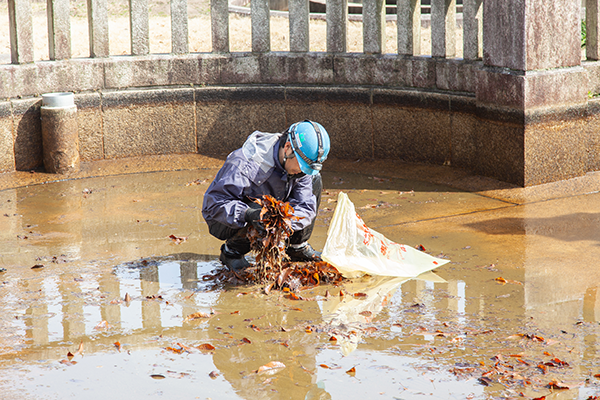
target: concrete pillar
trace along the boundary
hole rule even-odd
[[[600,60],[600,40],[599,35],[600,31],[599,28],[600,20],[599,16],[600,12],[600,0],[586,0],[586,58],[589,60]]]
[[[270,52],[270,19],[269,0],[251,0],[252,45],[252,52]]]
[[[398,54],[403,55],[421,55],[421,0],[397,0],[397,32]]]
[[[78,136],[77,109],[74,103],[74,97],[72,93],[51,93],[42,95],[43,102],[41,109],[43,149],[43,155],[44,165],[47,172],[52,173],[64,174],[72,172],[77,172],[79,169],[79,153]]]
[[[456,0],[431,0],[431,28],[432,56],[435,57],[454,58],[456,55]]]
[[[328,0],[326,8],[327,40],[327,52],[334,53],[345,53],[347,46],[348,7],[348,0]]]
[[[90,57],[109,57],[109,42],[108,21],[107,0],[87,0],[88,23],[89,31],[89,43]]]
[[[170,4],[171,14],[171,36],[172,54],[187,54],[189,51],[188,36],[188,23],[187,0],[171,0]]]
[[[211,19],[212,41],[212,51],[218,53],[229,53],[229,23],[228,0],[211,0]]]
[[[385,53],[385,0],[363,0],[363,52],[370,54],[378,54]]]
[[[463,58],[467,60],[476,60],[482,58],[483,49],[482,32],[483,34],[482,13],[482,0],[463,0]]]
[[[289,19],[290,41],[290,52],[309,52],[309,0],[289,0]]]
[[[148,0],[129,0],[130,10],[130,23],[131,45],[131,55],[145,55],[149,54],[149,17]]]
[[[33,62],[34,58],[33,47],[33,30],[32,25],[31,0],[8,0],[9,14],[10,35],[11,53],[11,62],[14,64],[21,64]]]
[[[586,146],[589,140],[584,126],[580,126],[576,115],[585,115],[587,106],[587,74],[581,66],[580,27],[580,3],[572,0],[484,0],[483,5],[483,66],[477,77],[476,96],[478,108],[489,122],[482,123],[479,134],[480,138],[478,160],[482,164],[479,172],[521,185],[528,186],[582,175],[588,170]]]
[[[49,56],[51,60],[71,59],[71,43],[70,20],[70,4],[69,0],[47,0],[48,31],[49,47]]]

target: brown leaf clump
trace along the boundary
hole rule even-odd
[[[235,272],[227,270],[222,270],[213,275],[204,276],[204,281],[227,282],[233,284],[259,283],[266,284],[266,293],[273,289],[278,289],[294,292],[321,284],[336,284],[342,281],[342,276],[336,268],[324,261],[306,262],[290,262],[286,252],[289,237],[293,234],[292,221],[299,219],[293,215],[294,209],[289,203],[276,200],[273,196],[266,195],[261,199],[253,200],[262,207],[260,217],[266,232],[261,233],[250,224],[247,235],[251,244],[251,250],[256,254],[256,262],[254,266],[242,271]]]

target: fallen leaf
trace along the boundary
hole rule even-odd
[[[312,327],[311,326],[307,326],[305,329],[305,332],[308,333],[312,333],[313,331]]]
[[[179,244],[184,242],[189,238],[187,237],[178,237],[174,235],[170,235],[169,237],[175,244]]]
[[[272,282],[264,288],[264,291],[266,295],[268,295],[273,287],[274,286],[274,282]]]
[[[209,373],[209,377],[214,380],[215,379],[220,375],[217,371],[213,371]]]
[[[200,345],[196,347],[198,348],[198,349],[204,352],[214,351],[215,349],[216,348],[212,345],[207,343],[203,344]]]
[[[131,302],[131,298],[129,294],[127,292],[124,298],[124,301],[127,303]]]
[[[84,350],[84,345],[83,341],[81,341],[78,349],[76,353],[77,354],[83,354]]]
[[[326,369],[330,369],[330,367],[328,365],[324,364],[323,364],[318,365],[322,368]]]
[[[195,312],[197,313],[193,313],[184,318],[183,322],[186,322],[191,320],[200,319],[207,318],[205,319],[212,317],[208,314],[200,312]]]
[[[332,341],[337,341],[337,338],[335,336],[331,336],[329,340],[329,341],[334,342]]]
[[[154,374],[150,375],[150,377],[157,380],[164,379],[165,379],[165,376],[160,374]]]
[[[345,372],[350,375],[355,375],[356,372],[355,367],[353,367],[347,371]]]
[[[245,337],[241,339],[242,342],[250,344],[252,343],[251,340]]]
[[[496,280],[495,281],[501,284],[505,284],[507,283],[506,279],[505,279],[502,277],[498,277],[494,279]]]
[[[255,331],[259,332],[260,330],[260,328],[255,325],[251,324],[253,325],[250,325],[250,329],[251,328]]]
[[[109,328],[109,325],[107,321],[105,320],[102,321],[96,325],[94,329],[97,330],[104,330]]]
[[[32,265],[31,269],[41,269],[45,267],[43,264],[37,264],[33,266]]]
[[[119,343],[118,341],[114,343],[114,345],[119,352],[121,351],[121,346],[120,341]]]
[[[361,299],[365,299],[369,296],[365,293],[354,293],[353,296],[354,298]]]
[[[416,249],[420,251],[424,252],[426,251],[425,247],[421,244],[420,244],[416,246]]]
[[[76,361],[72,361],[65,359],[64,359],[60,361],[59,362],[64,365],[71,366],[77,364],[77,362]]]
[[[71,359],[74,358],[74,354],[73,354],[70,352],[67,353],[67,357],[69,360],[73,360]]]
[[[237,310],[230,313],[231,314],[233,315],[234,314],[239,314],[240,312],[241,311]]]
[[[363,311],[359,313],[361,315],[366,317],[370,317],[372,314],[372,312],[370,311]]]
[[[557,380],[552,380],[552,381],[548,383],[547,387],[551,388],[552,389],[564,390],[566,389],[567,390],[571,388],[570,386],[563,383]]]
[[[187,183],[186,182],[186,186],[199,185],[207,184],[208,183],[208,179],[202,179],[204,180],[198,179],[195,180]]]
[[[286,367],[283,363],[276,361],[272,361],[260,367],[257,371],[258,374],[266,372],[278,370]]]
[[[178,354],[182,354],[185,350],[182,348],[166,347],[165,350]]]

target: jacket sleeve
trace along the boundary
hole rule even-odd
[[[248,206],[243,201],[245,188],[249,186],[249,180],[243,173],[243,163],[227,160],[207,190],[204,196],[202,212],[204,219],[208,222],[213,220],[234,228],[243,228],[246,224],[244,217]]]
[[[312,221],[316,218],[317,212],[317,201],[316,197],[313,193],[312,178],[311,176],[304,176],[294,182],[292,189],[288,198],[289,203],[294,209],[294,215],[301,218],[296,221],[292,221],[292,229],[295,231],[301,230],[310,225]]]

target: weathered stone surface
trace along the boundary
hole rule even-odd
[[[32,19],[31,0],[9,0],[8,3],[10,28],[11,46],[11,62],[15,64],[24,64],[32,62],[34,58],[33,34]]]
[[[218,53],[225,53],[229,52],[229,23],[228,0],[211,0],[210,4],[211,16],[212,47],[212,51]]]
[[[286,105],[287,125],[307,119],[318,122],[324,126],[330,136],[331,144],[330,157],[338,158],[364,159],[373,157],[373,139],[372,135],[371,114],[369,108],[361,104],[351,103],[308,102],[306,103],[294,102]]]
[[[477,100],[480,104],[500,108],[511,108],[524,111],[537,108],[579,106],[583,105],[587,100],[587,74],[582,67],[574,67],[544,71],[534,71],[523,73],[517,73],[513,71],[489,69],[483,69],[478,72]]]
[[[266,52],[270,51],[270,21],[269,0],[251,0],[251,7],[252,37],[252,52]]]
[[[407,161],[418,162],[426,161],[441,164],[449,160],[451,155],[451,128],[449,112],[427,108],[405,107],[392,106],[374,103],[373,110],[373,131],[374,157],[400,159]],[[428,101],[423,99],[422,104]],[[445,104],[448,108],[448,99]]]
[[[32,170],[43,166],[41,125],[40,116],[40,108],[42,103],[40,98],[20,100],[12,100],[13,116],[14,157],[15,158],[15,170]]]
[[[0,172],[11,172],[15,170],[14,148],[13,143],[13,135],[12,131],[13,125],[11,109],[11,102],[0,102]]]
[[[172,154],[191,153],[196,151],[196,139],[194,128],[194,112],[193,89],[173,89],[169,90],[157,90],[114,92],[103,94],[102,102],[103,106],[104,150],[106,158],[115,158],[142,155],[159,154]]]
[[[136,56],[149,54],[149,15],[148,0],[129,0],[130,10],[130,24],[131,54]]]
[[[289,6],[289,15],[290,49],[291,52],[309,52],[309,0],[290,0],[288,4]]]
[[[78,59],[53,62],[43,62],[37,63],[37,91],[32,94],[40,94],[54,92],[72,92],[98,90],[104,88],[104,63],[103,59]]]
[[[585,121],[580,119],[568,121],[554,121],[550,123],[528,124],[525,130],[525,153],[524,186],[531,186],[584,175],[588,170],[588,139]]]
[[[410,86],[418,88],[435,88],[436,82],[436,64],[435,60],[430,57],[423,56],[421,57],[416,57],[412,58],[412,83]]]
[[[367,54],[380,54],[385,53],[385,26],[386,22],[385,17],[385,8],[386,2],[383,0],[364,0],[362,13],[363,17],[363,52]]]
[[[482,63],[465,63],[452,58],[451,60],[437,60],[436,65],[436,71],[435,75],[437,88],[443,90],[448,90],[462,92],[475,92],[477,85],[477,73]]]
[[[71,56],[71,38],[70,19],[69,0],[48,0],[47,2],[49,49],[49,55],[51,60],[58,60],[69,59]]]
[[[600,61],[589,61],[585,62],[582,62],[582,67],[586,70],[587,74],[587,78],[588,84],[587,89],[589,94],[594,95],[600,94]]]
[[[276,52],[270,52],[260,56],[259,60],[260,76],[261,83],[290,84],[333,84],[334,69],[333,71],[334,60],[333,56],[325,53],[307,53],[303,54]]]
[[[314,88],[292,87],[286,90],[286,107],[287,125],[306,119],[310,119],[322,124],[329,133],[331,141],[331,156],[337,158],[372,158],[372,129],[370,123],[371,90],[364,88]]]
[[[421,0],[397,0],[397,32],[398,54],[403,55],[421,55]]]
[[[183,85],[196,84],[211,84],[219,82],[219,63],[223,56],[208,54],[200,57],[196,55],[182,55],[174,57],[165,55],[155,55],[144,57],[111,58],[106,60],[105,75],[107,88],[144,87],[149,86]]]
[[[431,0],[431,40],[432,46],[431,53],[433,57],[439,57],[450,58],[455,57],[456,53],[456,0]]]
[[[200,154],[224,155],[240,147],[249,135],[256,130],[267,132],[282,132],[286,127],[285,118],[284,93],[283,89],[249,88],[245,89],[229,88],[201,88],[196,90],[196,103],[198,150]]]
[[[187,0],[171,0],[171,30],[172,54],[185,54],[189,52],[188,37],[189,37],[188,30]]]
[[[471,170],[479,174],[519,185],[524,185],[525,156],[524,131],[523,125],[487,120],[481,120],[477,127],[478,131],[477,135],[473,136],[476,151],[472,161]]]
[[[41,107],[41,117],[43,148],[43,159],[46,172],[50,173],[65,174],[73,173],[78,171],[80,162],[79,153],[79,146],[77,120],[77,107],[74,105],[69,107]]]
[[[87,6],[89,29],[90,57],[108,57],[109,53],[108,17],[107,2],[103,0],[87,0]]]
[[[345,53],[347,45],[348,6],[348,0],[328,0],[326,9],[327,27],[327,52],[332,53]]]
[[[260,66],[259,60],[260,56],[259,54],[245,53],[234,53],[228,57],[220,59],[220,82],[224,84],[238,84],[261,83]]]
[[[407,58],[393,55],[373,55],[351,54],[347,53],[334,56],[334,79],[336,84],[351,85],[371,85],[394,86],[412,86],[413,78],[412,74],[413,66],[411,58]]]
[[[87,94],[79,94],[75,96],[75,103],[78,109],[77,113],[79,140],[79,149],[81,161],[92,161],[104,159],[102,119],[101,95],[98,93],[91,93]]]
[[[588,104],[588,117],[585,121],[585,125],[587,130],[587,141],[586,148],[588,153],[587,158],[588,164],[587,171],[600,171],[600,98],[592,99]]]
[[[569,0],[546,1],[542,0],[493,0],[484,2],[484,61],[486,65],[502,67],[523,71],[541,69],[575,66],[580,64],[581,54],[579,37],[580,21],[580,2]]]

